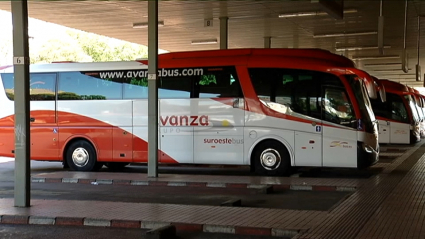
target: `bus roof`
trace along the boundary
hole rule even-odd
[[[410,91],[408,87],[407,86],[400,83],[389,80],[383,79],[379,79],[379,82],[384,86],[386,91],[396,93],[396,92],[401,93],[409,93]]]
[[[247,49],[230,49],[208,50],[199,51],[181,52],[165,53],[159,55],[159,60],[185,59],[200,58],[230,57],[239,57],[243,56],[250,57],[270,56],[277,57],[294,57],[325,61],[333,64],[338,67],[355,68],[354,62],[347,58],[330,52],[331,51],[320,49],[309,49],[275,48],[263,49],[249,48]],[[30,72],[56,72],[79,71],[95,71],[116,70],[147,69],[147,62],[146,58],[141,60],[114,62],[87,62],[83,63],[65,62],[61,62],[45,64],[30,64]],[[6,66],[4,67],[0,67],[0,72],[13,72],[13,66]]]
[[[159,60],[185,59],[196,58],[232,57],[244,56],[248,57],[271,56],[279,57],[277,56],[290,57],[298,57],[322,60],[331,61],[339,66],[344,67],[356,67],[353,61],[343,56],[338,55],[326,50],[314,48],[302,48],[298,49],[290,48],[246,48],[244,49],[230,49],[208,50],[196,51],[182,52],[178,52],[166,53],[159,55]],[[147,59],[143,60],[139,60],[147,65]]]

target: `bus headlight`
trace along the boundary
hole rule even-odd
[[[370,146],[364,143],[363,144],[363,148],[365,152],[369,153],[373,153],[374,151],[373,147]]]

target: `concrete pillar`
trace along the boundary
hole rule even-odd
[[[157,74],[158,70],[158,0],[148,1],[148,177],[158,177],[158,83],[158,78]]]
[[[228,49],[228,17],[220,17],[220,49]]]
[[[271,37],[264,37],[264,48],[271,48]]]
[[[14,82],[15,138],[15,166],[14,199],[14,205],[17,207],[30,207],[30,119],[29,88],[30,77],[29,76],[29,63],[28,22],[28,9],[27,0],[16,0],[11,2],[13,30],[13,43],[14,65]]]

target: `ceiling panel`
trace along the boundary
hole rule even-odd
[[[219,39],[219,17],[229,17],[229,35],[228,44],[229,48],[243,48],[256,47],[260,48],[264,46],[264,37],[271,37],[272,47],[311,48],[322,48],[352,58],[357,57],[378,56],[378,50],[335,51],[337,47],[377,46],[378,35],[371,35],[342,37],[314,38],[316,34],[348,33],[370,31],[377,31],[380,11],[380,1],[344,1],[345,9],[356,9],[357,13],[347,13],[343,20],[337,20],[327,15],[289,18],[279,18],[278,15],[284,13],[322,11],[321,7],[316,3],[308,1],[287,1],[283,0],[267,1],[255,0],[233,1],[193,1],[174,1],[159,1],[159,20],[164,20],[165,26],[159,28],[159,48],[171,51],[188,51],[219,48],[219,44],[211,45],[191,45],[191,40],[212,39]],[[141,44],[147,45],[147,29],[132,29],[133,22],[147,22],[147,1],[68,1],[29,1],[29,15],[34,18],[82,30]],[[384,77],[414,85],[419,85],[424,83],[412,81],[417,60],[417,29],[418,15],[425,14],[425,3],[421,1],[409,1],[406,42],[404,42],[404,11],[405,1],[383,1],[382,8],[385,19],[384,32],[384,44],[391,47],[383,51],[385,55],[400,55],[405,43],[409,57],[410,75],[401,72],[401,58],[393,59],[355,60],[357,65],[378,77]],[[0,9],[10,11],[10,1],[0,1]],[[420,63],[425,62],[425,58],[422,53],[425,46],[425,40],[421,39],[420,50],[421,54]],[[204,19],[213,19],[213,27],[204,27]],[[382,67],[393,69],[396,75],[381,71]],[[376,63],[400,63],[397,65],[377,66]],[[420,31],[421,36],[425,36],[425,20]]]

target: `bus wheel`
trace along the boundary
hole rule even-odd
[[[97,162],[97,157],[96,152],[93,146],[88,142],[84,140],[79,140],[74,142],[68,147],[66,155],[66,159],[69,166],[72,170],[77,171],[96,171],[100,169],[103,165],[103,164]]]
[[[286,174],[289,170],[290,166],[290,159],[289,154],[287,150],[284,145],[277,141],[273,140],[269,140],[259,144],[256,148],[253,157],[253,162],[255,169],[255,173],[260,175],[273,176],[282,176]]]

